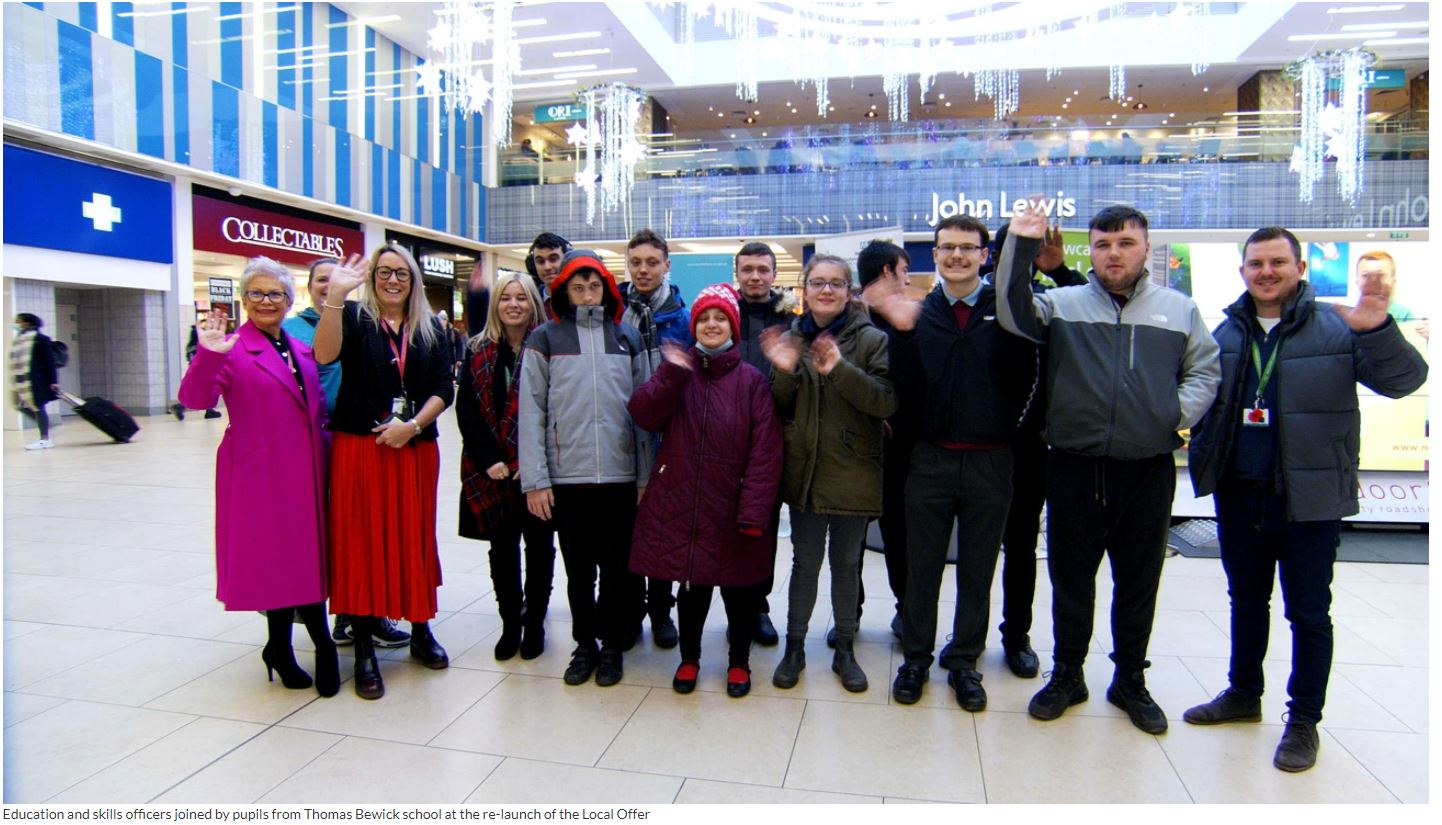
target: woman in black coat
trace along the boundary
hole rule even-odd
[[[59,388],[56,364],[53,359],[51,338],[39,332],[44,323],[39,317],[30,313],[19,313],[15,320],[16,336],[11,347],[12,376],[14,383],[13,401],[20,412],[36,421],[40,435],[39,440],[27,445],[26,450],[48,449],[54,445],[49,438],[49,421],[45,406],[56,399]]]

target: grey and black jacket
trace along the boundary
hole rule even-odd
[[[1358,513],[1358,470],[1360,450],[1360,417],[1356,386],[1359,382],[1383,396],[1398,398],[1414,392],[1425,382],[1429,368],[1422,355],[1406,341],[1392,318],[1375,331],[1355,334],[1331,308],[1316,303],[1312,284],[1303,280],[1297,297],[1283,308],[1274,378],[1277,394],[1276,414],[1278,467],[1274,485],[1285,497],[1288,521],[1335,520]],[[1252,298],[1244,293],[1227,311],[1227,317],[1213,333],[1221,348],[1222,385],[1214,404],[1191,435],[1188,465],[1197,496],[1213,494],[1226,472],[1241,421],[1242,394],[1253,336],[1260,331]]]
[[[1177,431],[1192,426],[1212,404],[1219,382],[1218,348],[1191,297],[1151,283],[1144,273],[1124,307],[1119,307],[1092,272],[1089,283],[1034,294],[1029,278],[1014,278],[1010,255],[1033,259],[1041,240],[1012,235],[1007,239],[996,269],[999,319],[1005,330],[1048,346],[1046,368],[1047,413],[1044,439],[1054,448],[1089,456],[1136,460],[1168,453],[1183,444]]]

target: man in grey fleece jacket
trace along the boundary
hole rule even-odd
[[[1114,583],[1111,617],[1115,673],[1106,698],[1127,712],[1136,727],[1153,734],[1167,730],[1167,718],[1148,693],[1144,677],[1176,478],[1172,452],[1183,443],[1177,431],[1192,426],[1212,404],[1220,379],[1218,347],[1189,296],[1150,282],[1145,265],[1150,252],[1146,216],[1134,209],[1118,205],[1100,211],[1089,224],[1092,270],[1089,283],[1034,294],[1027,280],[1011,277],[1013,256],[1033,257],[1046,228],[1046,217],[1031,207],[1015,217],[997,269],[998,315],[1003,329],[1048,346],[1046,369],[1048,407],[1044,437],[1050,448],[1047,471],[1048,566],[1053,589],[1054,668],[1049,683],[1033,697],[1028,710],[1037,719],[1051,720],[1088,698],[1083,666],[1092,634],[1096,576],[1103,554],[1109,555]]]

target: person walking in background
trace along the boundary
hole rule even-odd
[[[48,449],[54,446],[49,437],[50,422],[45,406],[58,397],[59,386],[57,370],[52,351],[52,339],[40,332],[44,322],[33,313],[19,313],[14,321],[15,335],[11,348],[12,399],[15,406],[23,415],[35,421],[39,431],[39,439],[27,445],[26,450]]]
[[[334,269],[315,336],[315,355],[320,363],[342,362],[342,379],[330,425],[334,435],[330,512],[331,610],[353,616],[356,694],[365,699],[380,699],[385,691],[372,640],[375,624],[381,617],[396,616],[411,622],[410,656],[431,669],[447,668],[450,660],[428,625],[437,612],[437,588],[443,583],[435,529],[439,458],[435,421],[454,398],[452,352],[444,330],[429,311],[419,281],[421,271],[408,251],[396,243],[379,246],[363,264],[358,255]],[[359,301],[344,301],[361,284],[366,285]]]
[[[691,332],[697,343],[688,350],[669,340],[662,345],[663,362],[656,373],[632,395],[628,407],[638,426],[661,435],[661,445],[638,513],[630,563],[632,571],[661,580],[679,582],[678,609],[681,661],[672,683],[678,693],[690,693],[696,686],[701,653],[701,634],[716,586],[720,588],[728,620],[729,659],[726,686],[728,695],[739,698],[751,691],[749,652],[755,627],[756,586],[773,568],[770,544],[765,537],[780,484],[783,443],[768,380],[742,359],[734,344],[740,328],[737,294],[728,283],[704,288],[692,308]]]
[[[805,663],[804,641],[815,602],[822,558],[830,559],[831,595],[837,631],[832,667],[848,692],[867,690],[867,678],[854,656],[854,639],[858,625],[858,566],[867,519],[881,515],[883,420],[897,410],[897,398],[889,377],[887,335],[874,327],[864,306],[852,300],[851,268],[841,257],[818,253],[803,268],[806,311],[785,335],[769,328],[761,336],[762,349],[772,365],[772,389],[779,416],[785,425],[782,497],[792,513],[794,554],[789,590],[787,641],[784,655],[773,675],[773,684],[781,688],[795,687]]]
[[[228,611],[262,611],[267,615],[268,638],[261,657],[271,679],[278,671],[285,688],[306,689],[314,685],[320,696],[335,696],[340,683],[337,649],[327,626],[324,605],[327,593],[326,508],[328,438],[325,429],[327,414],[319,376],[309,346],[284,332],[282,322],[294,299],[294,283],[288,269],[274,260],[260,257],[249,260],[239,285],[248,320],[230,337],[219,319],[205,319],[198,334],[198,349],[177,392],[181,403],[193,409],[209,409],[223,396],[231,416],[216,457],[216,596]],[[314,681],[296,662],[291,640],[293,617],[298,613],[316,649]]]
[[[537,658],[544,650],[544,621],[551,595],[555,555],[552,525],[528,512],[520,485],[518,471],[519,384],[526,337],[545,320],[543,305],[531,279],[515,273],[499,274],[482,330],[469,343],[470,358],[463,364],[457,393],[456,416],[463,440],[459,534],[467,538],[490,541],[489,565],[502,627],[493,655],[500,662],[519,654],[526,660]],[[525,577],[522,585],[521,542],[525,542]]]
[[[197,325],[193,324],[190,331],[185,353],[187,363],[193,362],[199,347]],[[212,325],[224,332],[229,334],[230,330],[222,313],[218,310],[212,309],[207,314],[207,319],[212,321]],[[169,408],[179,422],[184,420],[185,406],[179,402]],[[222,417],[221,413],[214,407],[205,409],[204,418],[209,419],[217,419]]]

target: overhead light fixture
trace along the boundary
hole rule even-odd
[[[1210,91],[1209,86],[1204,86],[1202,90],[1205,94],[1206,93]]]
[[[1414,29],[1431,27],[1429,21],[1414,22],[1375,23],[1357,24],[1350,24],[1342,26],[1342,31],[1367,31],[1393,29]]]
[[[1402,10],[1405,4],[1387,4],[1385,5],[1334,7],[1327,10],[1327,14],[1342,14],[1365,13],[1386,12]]]
[[[718,118],[724,118],[725,114],[724,112],[717,112],[716,114]]]
[[[575,40],[594,39],[602,36],[602,32],[596,31],[565,34],[545,35],[522,38],[516,38],[514,42],[519,45],[526,45],[549,42],[561,42]]]
[[[527,76],[567,72],[592,70],[597,68],[596,64],[574,64],[576,65],[529,69],[513,72],[519,76]]]
[[[589,56],[602,55],[611,53],[611,49],[606,47],[589,49],[553,52],[553,57],[558,58],[569,58]]]
[[[767,137],[768,135],[769,134],[765,131],[764,130],[761,134],[762,137]]]
[[[941,93],[937,96],[939,100],[945,100],[946,96],[945,93]]]
[[[531,89],[556,87],[574,85],[576,81],[573,79],[560,79],[553,80],[512,84],[512,88],[519,89]]]
[[[752,115],[758,116],[762,113],[758,110],[754,110]]]
[[[392,14],[388,15],[373,17],[358,17],[343,22],[326,24],[326,29],[331,29],[342,28],[350,26],[371,25],[381,23],[396,22],[402,19],[401,15]]]
[[[599,70],[557,73],[556,77],[570,79],[574,78],[595,77],[611,75],[625,75],[637,73],[638,69],[631,67],[626,68],[606,69]]]
[[[756,121],[755,117],[749,116],[745,119],[745,123],[750,124],[754,124]]]
[[[1348,40],[1363,39],[1369,37],[1392,37],[1397,35],[1397,31],[1378,31],[1376,32],[1360,32],[1348,33],[1342,32],[1334,33],[1302,34],[1289,36],[1288,40],[1292,42],[1303,42],[1337,40]]]
[[[1430,42],[1428,37],[1413,37],[1409,38],[1400,38],[1373,40],[1364,41],[1363,46],[1405,45],[1425,44]]]
[[[1148,107],[1145,102],[1137,102],[1132,108],[1139,111],[1142,110],[1146,110]]]
[[[547,25],[548,21],[544,18],[531,18],[522,20],[512,20],[511,25],[512,29],[515,29]]]

